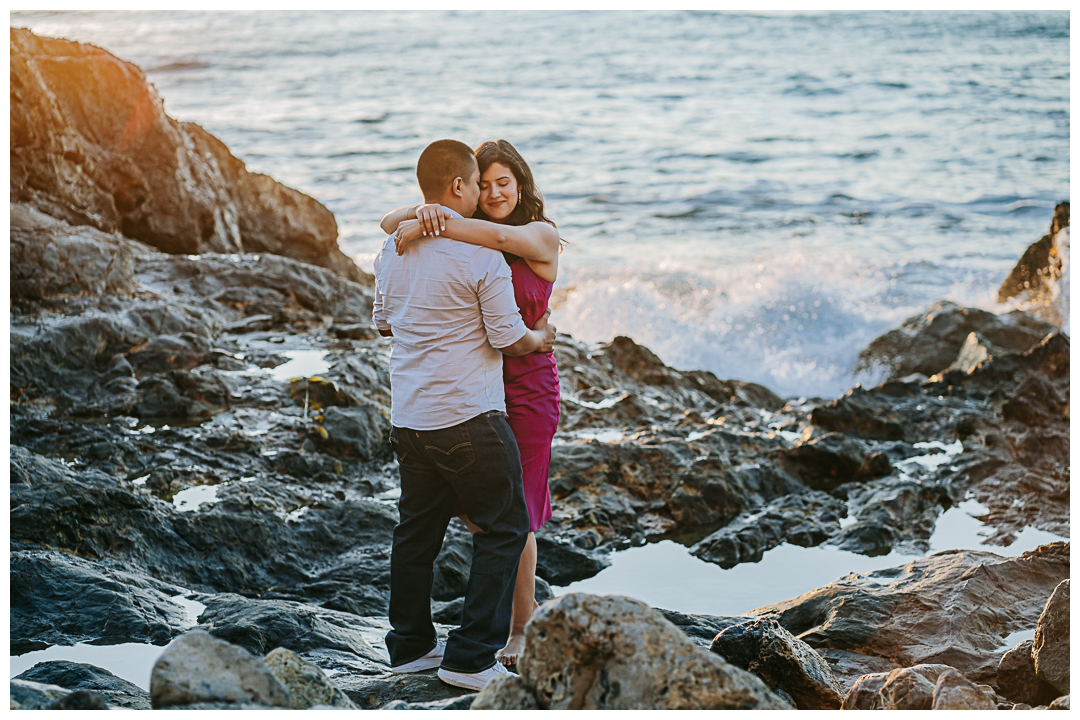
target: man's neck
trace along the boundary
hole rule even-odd
[[[430,203],[437,203],[457,213],[463,217],[471,217],[465,212],[464,203],[456,196],[448,196],[450,197],[435,198],[433,199],[425,198],[425,202]]]

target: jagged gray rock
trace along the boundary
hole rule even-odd
[[[526,628],[526,646],[518,664],[521,680],[486,686],[477,697],[473,707],[483,708],[522,709],[535,705],[543,709],[705,709],[742,708],[781,709],[789,707],[759,679],[696,645],[673,625],[643,603],[619,596],[599,597],[574,592],[543,604]]]
[[[912,667],[897,668],[890,671],[870,674],[860,677],[849,689],[843,700],[842,709],[855,710],[912,710],[931,709],[935,684],[940,675],[951,668],[947,665],[935,664],[920,664]]]
[[[957,670],[949,669],[939,675],[934,688],[931,709],[936,710],[997,710],[997,705],[993,691],[989,692],[966,679]]]
[[[49,684],[15,678],[10,681],[9,688],[11,709],[23,709],[27,710],[42,709],[47,705],[62,698],[70,693],[68,689]]]
[[[731,663],[760,677],[774,690],[782,690],[793,699],[798,709],[839,709],[841,704],[841,690],[827,663],[820,655],[773,620],[756,620],[730,627],[720,632],[713,641],[710,650]]]
[[[409,704],[439,703],[465,696],[476,697],[468,690],[456,687],[443,682],[435,675],[435,670],[403,675],[387,673],[373,676],[338,675],[333,678],[334,683],[361,709],[378,709],[396,700],[401,700]]]
[[[1025,640],[1004,654],[999,662],[996,677],[997,684],[1002,694],[1014,702],[1034,706],[1048,704],[1059,694],[1055,688],[1037,677],[1034,661],[1031,654],[1033,640]]]
[[[184,593],[181,588],[134,573],[110,568],[92,560],[53,550],[25,549],[10,552],[10,587],[11,649],[17,652],[42,649],[50,645],[71,645],[89,641],[134,642],[163,644],[190,627],[188,614],[173,598]],[[12,453],[14,459],[23,449],[14,447]],[[18,486],[13,484],[13,498],[18,496]]]
[[[196,629],[182,636],[172,643],[155,663],[151,672],[150,691],[152,706],[157,709],[173,706],[188,706],[199,703],[246,703],[279,707],[289,707],[289,692],[278,680],[266,665],[244,649],[213,637],[204,631]]]
[[[1054,590],[1049,598],[1039,619],[1031,652],[1037,676],[1057,689],[1061,695],[1070,695],[1070,579],[1064,579]]]
[[[1046,596],[1069,572],[1068,542],[1049,544],[1015,558],[1003,558],[989,552],[945,551],[898,566],[860,575],[854,573],[787,601],[748,611],[747,616],[774,619],[812,647],[830,647],[886,657],[901,664],[939,663],[953,666],[974,680],[992,676],[996,672],[1001,634],[1031,628],[1042,608],[1038,598]]]
[[[318,666],[305,660],[290,650],[278,647],[268,654],[262,660],[275,676],[289,692],[289,708],[294,709],[306,709],[319,705],[355,709],[356,707],[348,697],[330,681]]]
[[[44,661],[19,674],[16,679],[54,685],[72,691],[81,690],[92,691],[102,697],[111,705],[132,709],[150,709],[151,705],[149,694],[138,686],[117,676],[105,669],[88,664],[65,661]]]
[[[968,336],[976,331],[997,348],[1011,352],[1025,352],[1054,330],[1055,326],[1019,311],[998,315],[980,309],[963,307],[949,301],[939,301],[921,314],[907,319],[900,327],[881,336],[870,343],[860,354],[856,371],[882,366],[888,369],[890,379],[902,378],[913,373],[931,376],[948,368],[957,358]]]

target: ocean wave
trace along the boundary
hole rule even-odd
[[[566,284],[553,298],[553,318],[559,328],[586,342],[603,342],[624,334],[654,350],[666,363],[680,369],[706,369],[723,378],[759,382],[785,397],[837,397],[856,383],[874,384],[882,378],[853,373],[858,354],[870,341],[940,298],[992,309],[995,303],[985,277],[957,273],[930,263],[900,263],[881,267],[805,247],[774,257],[764,258],[750,264],[710,269],[669,260],[647,267],[625,267],[614,271],[595,268],[569,273]],[[910,291],[918,281],[915,275],[931,286],[921,293]],[[950,276],[943,285],[941,274]]]

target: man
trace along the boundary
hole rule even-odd
[[[390,372],[392,390],[391,443],[398,457],[401,482],[400,521],[394,532],[391,562],[390,633],[385,637],[394,672],[412,672],[439,667],[438,676],[449,684],[479,691],[493,676],[509,673],[494,657],[508,636],[516,571],[529,529],[517,444],[505,418],[501,354],[522,355],[535,351],[550,352],[555,333],[544,318],[531,330],[525,326],[516,307],[509,268],[497,251],[436,236],[417,243],[398,257],[391,235],[376,260],[375,323],[382,335],[392,337]],[[450,632],[445,646],[437,641],[429,607],[434,565],[453,510],[459,500],[470,520],[482,529],[473,535],[473,556],[460,627]],[[441,204],[459,216],[471,217],[479,200],[479,169],[469,147],[452,139],[429,144],[418,161],[417,177],[426,202]]]

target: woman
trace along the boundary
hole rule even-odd
[[[556,276],[561,242],[554,223],[544,215],[543,197],[537,188],[528,165],[508,141],[487,141],[475,150],[481,175],[479,206],[472,219],[452,218],[449,211],[436,203],[395,210],[382,219],[382,229],[389,234],[397,230],[397,252],[402,253],[408,243],[424,236],[441,236],[502,251],[511,269],[516,301],[526,326],[531,327],[546,311]],[[521,453],[524,493],[530,516],[530,533],[520,560],[514,595],[510,637],[496,657],[506,666],[515,665],[524,646],[524,629],[535,608],[536,532],[551,516],[548,476],[552,440],[559,420],[559,383],[554,354],[533,353],[525,356],[504,358],[504,381],[508,419]],[[479,530],[463,513],[459,515],[473,533]]]

